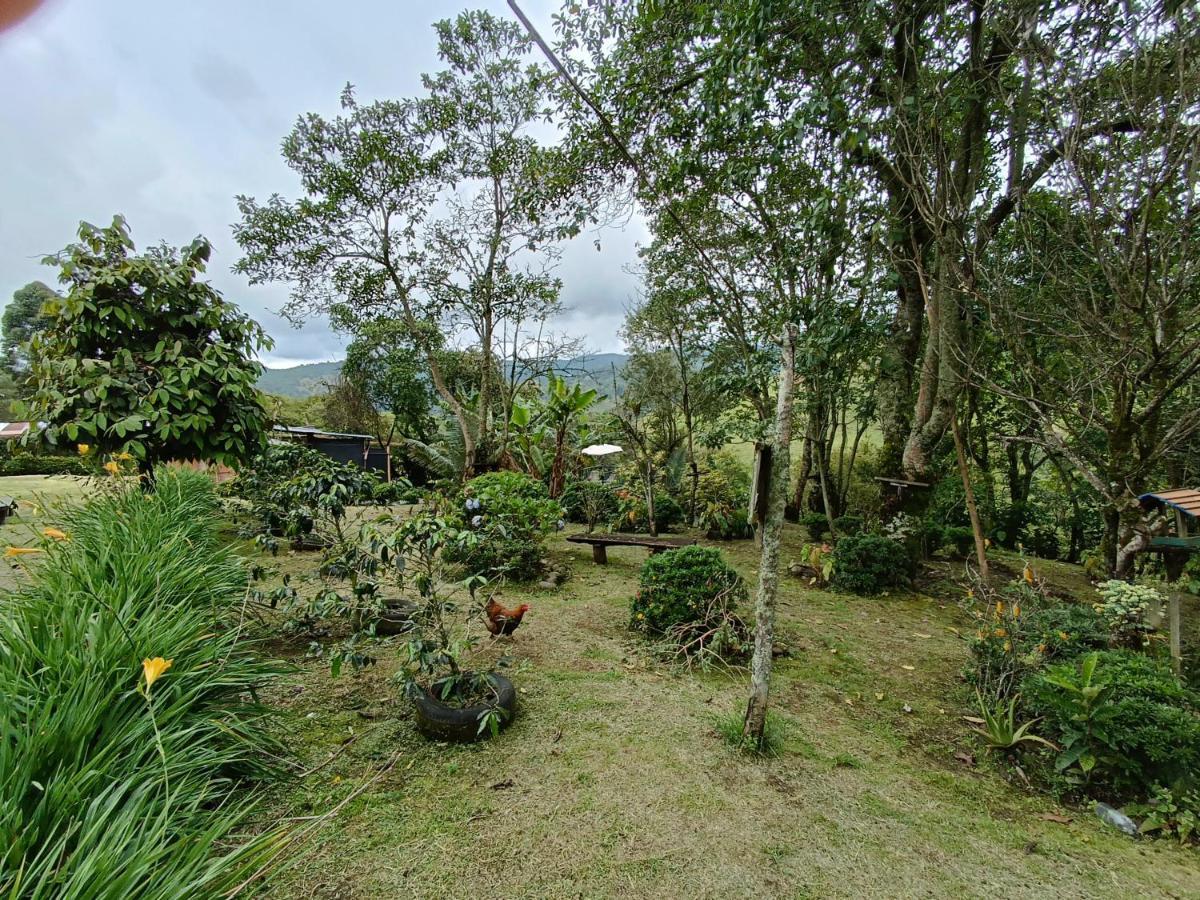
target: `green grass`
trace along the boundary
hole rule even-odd
[[[533,607],[513,639],[482,651],[490,658],[505,652],[514,660],[521,715],[498,739],[474,747],[442,746],[420,740],[393,680],[399,648],[383,649],[378,667],[332,680],[322,662],[304,659],[304,640],[279,641],[300,671],[272,690],[283,739],[318,770],[275,794],[259,817],[263,823],[324,812],[374,776],[397,750],[401,760],[293,857],[268,892],[272,897],[736,897],[1189,896],[1200,877],[1200,856],[1162,842],[1135,842],[1106,828],[1087,810],[1069,808],[1067,826],[1038,817],[1064,808],[1006,778],[962,720],[974,698],[958,678],[967,657],[954,583],[962,565],[938,563],[919,592],[866,599],[815,590],[793,577],[782,581],[777,636],[789,653],[776,661],[771,696],[775,720],[784,724],[774,757],[748,755],[730,746],[716,721],[744,709],[747,679],[666,668],[625,627],[645,550],[610,549],[610,566],[594,566],[588,550],[556,538],[550,552],[572,575],[557,593],[505,588],[503,602],[529,601]],[[749,541],[717,545],[746,577],[753,578],[757,552]],[[1075,566],[1040,565],[1057,584],[1087,587]],[[296,575],[312,569],[315,557],[295,553],[278,561]],[[804,543],[798,528],[787,527],[784,562]],[[1019,572],[1019,561],[997,554],[997,564]],[[954,759],[961,750],[977,756],[975,767]]]

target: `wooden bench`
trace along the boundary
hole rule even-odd
[[[9,515],[14,514],[18,508],[18,503],[13,497],[0,497],[0,526],[5,523]]]
[[[588,544],[592,545],[593,559],[596,564],[607,564],[607,547],[635,546],[649,548],[651,555],[682,547],[697,544],[694,540],[679,538],[662,538],[625,535],[580,533],[566,537],[566,541],[579,544]]]

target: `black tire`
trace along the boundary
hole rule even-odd
[[[413,697],[415,720],[418,730],[429,739],[465,743],[490,737],[490,731],[486,729],[480,735],[479,722],[481,715],[491,708],[491,704],[482,704],[461,708],[448,705],[439,700],[427,689]],[[495,687],[498,695],[495,705],[501,712],[501,729],[508,725],[515,716],[517,698],[515,688],[510,680],[499,674],[493,673],[488,676]]]
[[[413,618],[418,609],[417,604],[406,601],[393,601],[388,603],[375,621],[374,632],[376,636],[392,636],[401,634],[411,629],[413,625]]]

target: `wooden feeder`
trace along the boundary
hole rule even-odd
[[[1143,494],[1138,499],[1142,509],[1173,513],[1173,533],[1152,537],[1147,552],[1162,554],[1168,582],[1174,582],[1180,577],[1189,556],[1200,551],[1200,490],[1182,488]],[[1168,613],[1170,633],[1170,649],[1173,664],[1178,672],[1181,658],[1180,635],[1180,606],[1177,594],[1172,593],[1168,602]]]

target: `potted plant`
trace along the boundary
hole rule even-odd
[[[474,600],[477,591],[488,582],[479,575],[472,575],[455,582],[446,556],[469,551],[478,536],[469,530],[457,528],[432,511],[424,510],[402,521],[379,547],[380,558],[390,563],[401,578],[406,595],[414,602],[413,625],[406,643],[403,676],[406,694],[413,701],[416,726],[426,736],[436,740],[471,741],[494,736],[514,718],[517,694],[510,680],[491,669],[473,669],[464,664],[480,638],[473,627],[478,610]],[[472,603],[467,609],[461,601],[465,595]]]

